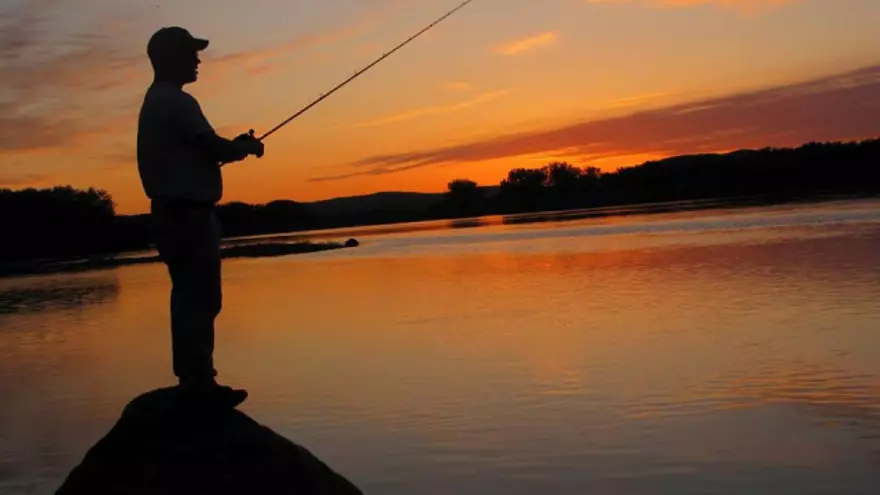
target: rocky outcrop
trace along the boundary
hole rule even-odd
[[[136,398],[127,405],[117,423],[108,434],[89,450],[81,464],[74,469],[56,493],[60,495],[87,494],[169,495],[232,494],[363,495],[360,490],[305,449],[255,421],[239,410],[201,411],[177,405],[175,388],[167,388],[149,392]]]

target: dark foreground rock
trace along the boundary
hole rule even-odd
[[[60,495],[87,494],[156,494],[169,495],[232,494],[363,495],[360,490],[305,449],[261,425],[240,411],[208,412],[189,411],[175,405],[175,389],[159,389],[140,396],[127,405],[120,419],[107,435],[88,451],[82,463],[74,469],[56,493]]]

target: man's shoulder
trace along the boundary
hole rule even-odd
[[[174,97],[178,97],[186,95],[185,91],[181,88],[172,84],[159,81],[152,82],[148,88],[148,92],[158,95]]]
[[[148,87],[145,97],[145,104],[185,105],[184,106],[198,105],[196,98],[182,89],[169,84],[159,83],[153,83]]]
[[[147,90],[140,116],[140,128],[149,128],[149,132],[164,133],[181,133],[188,139],[203,133],[213,131],[212,127],[205,116],[200,105],[195,97],[186,92],[179,86],[155,81]]]

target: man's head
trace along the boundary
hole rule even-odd
[[[182,85],[197,81],[198,67],[200,63],[198,53],[208,47],[209,41],[193,37],[187,30],[179,27],[166,27],[158,30],[151,38],[147,47],[147,52],[156,75],[159,78]]]

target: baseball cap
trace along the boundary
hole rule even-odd
[[[155,32],[150,39],[147,46],[147,52],[149,57],[154,60],[160,59],[169,55],[179,53],[185,51],[200,51],[206,49],[209,44],[209,40],[194,37],[189,31],[181,27],[174,26],[172,27],[164,27]]]

